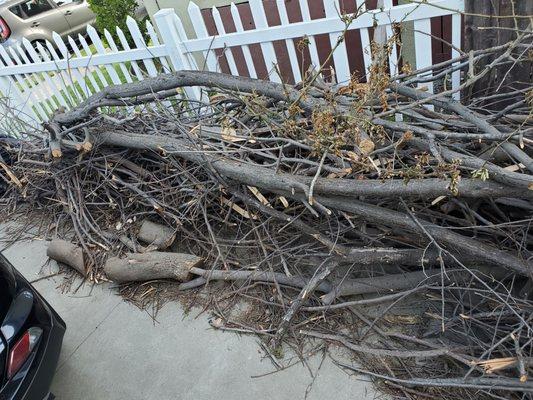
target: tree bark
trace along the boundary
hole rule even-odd
[[[108,278],[116,282],[145,281],[160,279],[171,279],[183,282],[190,280],[190,272],[191,268],[198,267],[203,263],[203,259],[194,255],[177,253],[150,252],[150,253],[137,254],[131,253],[124,258],[113,257],[108,259],[104,266],[104,270]]]
[[[47,256],[56,261],[67,265],[74,269],[82,275],[86,275],[83,252],[81,248],[69,242],[55,238],[49,245],[47,251]]]

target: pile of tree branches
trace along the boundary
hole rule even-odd
[[[180,290],[188,290],[225,281],[211,303],[218,318],[215,328],[260,334],[274,354],[280,356],[283,341],[301,343],[303,338],[314,338],[345,347],[365,363],[341,366],[371,376],[385,389],[401,398],[450,397],[525,398],[533,393],[533,384],[528,379],[533,364],[531,287],[533,275],[531,223],[533,206],[533,125],[531,117],[532,87],[521,83],[463,105],[445,85],[451,74],[490,57],[493,61],[481,70],[471,69],[460,90],[466,90],[497,66],[525,63],[531,51],[531,35],[524,33],[511,43],[456,58],[425,70],[407,71],[390,79],[383,67],[375,66],[368,84],[354,80],[342,88],[323,81],[318,74],[309,73],[305,81],[295,86],[207,72],[182,71],[123,85],[109,87],[68,112],[59,111],[41,132],[28,132],[28,139],[17,141],[1,139],[0,178],[8,185],[0,200],[4,220],[19,215],[47,215],[50,223],[40,227],[50,236],[61,236],[74,243],[54,242],[49,254],[74,267],[91,280],[106,278],[119,282],[173,279]],[[227,313],[227,299],[244,299],[260,310],[247,320],[234,321]],[[205,97],[199,102],[175,97],[184,87],[201,86]],[[422,87],[430,80],[440,84],[440,93],[430,94]]]

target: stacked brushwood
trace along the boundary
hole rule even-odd
[[[491,56],[492,62],[480,71],[470,70],[461,89],[466,90],[495,66],[525,63],[531,51],[531,35],[523,34],[510,44],[462,56],[422,71],[407,71],[390,79],[377,65],[368,83],[353,82],[340,88],[312,73],[296,86],[207,72],[183,71],[104,89],[70,111],[58,111],[42,131],[28,131],[28,139],[17,141],[0,139],[1,151],[13,160],[0,163],[0,178],[9,185],[1,198],[3,219],[29,214],[34,222],[48,216],[47,234],[63,236],[69,242],[53,241],[48,253],[93,280],[110,279],[131,288],[131,281],[173,280],[181,290],[216,285],[219,299],[244,298],[259,310],[250,320],[237,322],[228,317],[214,294],[215,328],[260,334],[279,357],[283,342],[320,341],[344,346],[360,359],[364,368],[342,363],[345,368],[370,375],[384,389],[401,398],[481,398],[525,398],[533,393],[533,383],[528,379],[533,363],[532,265],[533,154],[532,87],[521,82],[463,105],[445,85],[450,74]],[[178,100],[174,97],[183,87],[201,87],[203,101]],[[442,82],[439,94],[425,92],[425,82]]]

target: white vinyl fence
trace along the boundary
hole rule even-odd
[[[392,37],[394,24],[411,22],[414,27],[414,49],[417,69],[432,66],[431,18],[452,15],[452,57],[457,56],[461,41],[461,13],[464,7],[464,0],[431,0],[393,6],[391,0],[385,0],[383,9],[364,11],[364,0],[353,0],[359,8],[361,14],[347,26],[339,14],[339,0],[309,0],[323,1],[326,17],[319,19],[311,19],[307,0],[298,0],[302,22],[289,23],[285,0],[276,0],[281,25],[269,26],[262,0],[249,0],[250,8],[255,28],[245,30],[236,5],[231,3],[231,13],[236,32],[226,33],[219,11],[215,7],[211,11],[218,35],[208,35],[208,28],[201,11],[195,3],[190,2],[188,12],[195,31],[195,37],[188,37],[179,18],[172,9],[164,9],[154,15],[157,31],[149,21],[144,28],[129,16],[127,24],[134,46],[129,44],[125,33],[117,28],[118,44],[109,32],[104,31],[102,37],[91,25],[87,29],[87,35],[63,39],[55,33],[53,43],[46,43],[46,49],[40,44],[35,48],[27,40],[15,48],[6,49],[0,45],[0,134],[17,134],[48,120],[59,107],[70,109],[106,86],[141,80],[166,72],[187,69],[220,71],[222,57],[232,74],[239,74],[234,56],[236,48],[242,51],[249,76],[256,77],[256,54],[252,57],[251,46],[260,46],[262,60],[267,67],[269,80],[281,82],[274,42],[281,41],[285,43],[293,82],[301,81],[303,72],[297,57],[299,39],[305,38],[312,65],[321,66],[315,39],[317,35],[327,34],[334,49],[339,36],[346,30],[358,30],[363,50],[363,64],[367,73],[372,61],[369,28],[385,26],[388,38]],[[332,57],[334,80],[340,84],[348,83],[350,79],[348,56],[351,50],[343,40],[336,48]],[[390,70],[394,75],[398,70],[398,53],[395,45],[389,58]],[[190,99],[200,100],[201,95],[199,88],[187,88],[184,94]],[[458,70],[452,77],[452,88],[461,84]]]

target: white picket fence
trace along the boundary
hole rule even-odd
[[[22,46],[6,49],[0,46],[0,133],[17,134],[48,120],[54,111],[61,107],[70,109],[106,86],[140,80],[166,72],[187,69],[221,70],[220,59],[222,52],[232,74],[239,74],[232,50],[240,47],[250,76],[258,77],[249,46],[260,45],[264,63],[269,70],[269,80],[281,82],[273,41],[284,41],[287,49],[293,81],[301,81],[303,73],[297,59],[296,39],[306,37],[312,65],[321,66],[315,39],[316,35],[329,34],[332,49],[336,46],[338,38],[346,29],[346,24],[339,15],[339,0],[310,0],[323,1],[326,17],[319,19],[311,19],[307,0],[298,0],[303,22],[289,23],[285,0],[276,0],[281,25],[269,27],[262,0],[249,0],[255,28],[245,31],[236,5],[231,3],[231,12],[236,32],[226,34],[219,11],[214,7],[211,12],[219,35],[210,36],[199,7],[190,1],[188,12],[195,30],[196,37],[188,37],[178,16],[170,9],[161,10],[154,16],[158,33],[149,21],[144,28],[150,40],[146,42],[136,21],[129,16],[127,25],[135,46],[130,46],[124,32],[117,28],[118,44],[109,32],[103,32],[106,44],[92,26],[87,27],[87,38],[81,35],[76,38],[68,37],[66,41],[55,33],[53,43],[46,43],[47,51],[40,43],[36,49],[26,39]],[[379,10],[368,10],[353,20],[347,29],[360,31],[365,69],[367,73],[372,61],[369,27],[385,26],[388,39],[393,35],[393,24],[413,21],[416,62],[417,69],[432,66],[430,18],[452,14],[452,57],[457,56],[461,41],[461,13],[464,7],[464,0],[433,0],[393,6],[391,0],[384,0],[385,7]],[[339,84],[347,83],[350,79],[348,60],[349,49],[343,41],[333,53],[334,77]],[[399,56],[394,48],[389,58],[390,71],[397,72]],[[187,88],[184,93],[189,99],[200,100],[202,95],[198,88]],[[452,77],[452,88],[460,85],[460,75],[457,71]],[[351,0],[357,3],[359,9],[364,11],[364,0]],[[203,60],[202,64],[196,62],[199,56]],[[432,87],[426,84],[431,92]]]

